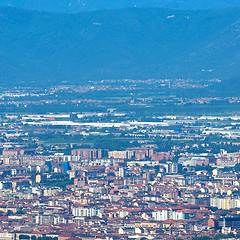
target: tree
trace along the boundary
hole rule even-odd
[[[20,234],[19,239],[29,239],[31,238],[27,235],[21,235]]]
[[[213,239],[211,237],[207,236],[203,236],[201,237],[193,237],[192,240],[206,240]]]
[[[18,214],[21,215],[25,213],[21,210],[19,210],[15,213],[18,215]]]
[[[222,234],[217,234],[219,235],[215,235],[214,239],[224,239],[229,238],[227,236]]]
[[[236,172],[240,172],[240,163],[237,163],[234,168]]]
[[[232,233],[230,233],[225,236],[228,238],[234,238],[236,236]]]
[[[12,210],[8,210],[7,213],[7,215],[13,215],[13,211]]]

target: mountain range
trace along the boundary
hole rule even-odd
[[[54,12],[72,13],[76,13],[82,11],[104,10],[109,9],[129,8],[136,7],[140,8],[145,7],[155,7],[164,8],[196,10],[205,9],[214,9],[234,7],[240,7],[240,0],[0,0],[0,6],[11,6],[17,8],[21,8],[31,10],[36,10]]]
[[[119,78],[137,78],[141,79],[152,78],[230,78],[240,76],[240,8],[209,10],[181,10],[150,8],[137,8],[83,12],[76,14],[50,13],[37,11],[21,10],[9,7],[0,7],[0,83],[4,85],[26,83],[54,83],[68,82],[75,83],[88,80]]]

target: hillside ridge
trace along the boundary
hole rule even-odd
[[[85,12],[77,14],[57,14],[35,11],[19,10],[14,8],[0,7],[0,31],[1,35],[0,42],[0,83],[41,82],[58,83],[62,81],[79,82],[94,79],[127,78],[138,78],[142,79],[153,78],[232,78],[240,75],[240,53],[239,20],[240,12],[239,8],[220,10],[193,11],[183,10],[158,9],[154,8],[110,10],[91,12]]]

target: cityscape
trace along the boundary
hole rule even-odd
[[[0,0],[0,240],[224,240],[240,240],[240,234],[240,0],[63,0]]]
[[[104,97],[104,91],[109,97],[112,93],[110,87],[94,84],[77,88],[72,86],[59,86],[49,89],[33,88],[29,90],[23,89],[2,89],[1,96],[2,100],[1,104],[6,109],[11,109],[12,113],[2,113],[0,121],[1,139],[0,172],[1,216],[0,239],[139,239],[232,239],[240,238],[240,178],[240,116],[236,110],[236,114],[225,114],[163,115],[152,110],[142,116],[138,114],[138,103],[144,111],[151,106],[170,104],[179,105],[179,99],[172,97],[166,97],[160,101],[155,98],[141,98],[145,90],[132,89],[127,93],[118,89],[119,96],[107,103]],[[83,103],[89,112],[68,112],[61,95],[72,94],[69,101],[74,109]],[[176,84],[169,85],[168,81],[150,80],[151,86],[161,83],[163,88],[177,88]],[[197,98],[192,103],[193,109],[203,104],[212,106],[212,101]],[[203,87],[195,81],[194,87],[189,80],[190,84],[177,85],[188,89]],[[239,98],[233,98],[227,102],[228,106],[239,106]],[[92,95],[80,97],[74,93],[78,92],[85,93],[90,91]],[[62,112],[48,112],[54,106],[59,109],[62,104]],[[28,106],[36,107],[36,112],[30,113]],[[39,104],[46,112],[37,113]],[[96,96],[95,91],[102,91],[102,97]],[[124,105],[129,105],[130,111],[124,111]],[[189,102],[192,98],[186,97],[184,102]],[[214,101],[224,101],[218,97]],[[94,104],[96,112],[91,108]],[[120,94],[126,94],[125,99]]]

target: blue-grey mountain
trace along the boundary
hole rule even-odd
[[[25,82],[35,82],[39,83],[50,82],[54,84],[64,81],[75,82],[98,79],[123,78],[160,78],[164,77],[176,78],[180,77],[205,78],[215,77],[228,78],[240,76],[240,9],[214,10],[199,11],[158,9],[154,8],[112,10],[92,12],[85,12],[77,14],[58,14],[21,10],[5,7],[1,7],[0,12],[0,83],[5,84]]]

